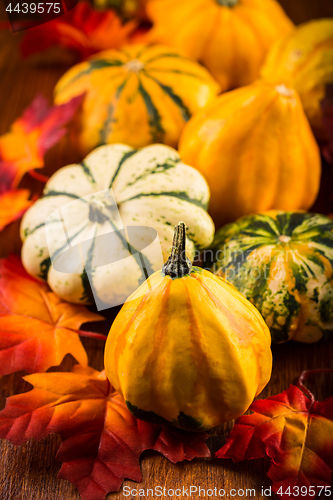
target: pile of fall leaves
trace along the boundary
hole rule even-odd
[[[206,433],[193,433],[140,421],[130,414],[123,399],[111,386],[104,373],[92,369],[79,336],[87,336],[104,341],[105,335],[80,330],[82,323],[104,320],[101,316],[84,307],[67,303],[51,292],[48,286],[33,279],[25,271],[18,257],[12,256],[0,261],[0,374],[4,375],[23,370],[31,374],[23,378],[35,388],[27,392],[9,397],[5,407],[0,413],[0,436],[18,446],[32,438],[39,439],[56,432],[63,439],[56,457],[63,463],[58,477],[71,481],[78,489],[83,500],[103,500],[108,492],[117,491],[126,477],[139,482],[142,478],[139,463],[141,453],[148,449],[159,451],[173,463],[198,457],[210,457]],[[290,498],[287,488],[307,487],[304,499],[314,498],[309,487],[330,486],[333,467],[333,397],[318,403],[302,382],[311,372],[301,374],[296,387],[292,385],[281,394],[253,402],[249,413],[238,419],[225,444],[214,454],[218,458],[231,458],[235,461],[269,456],[272,463],[268,473],[273,482],[273,492],[285,491],[279,498]],[[29,190],[18,188],[21,179],[27,173],[45,182],[46,178],[34,170],[44,166],[44,154],[61,139],[82,98],[76,98],[64,105],[50,107],[42,95],[38,95],[27,110],[13,123],[9,132],[0,138],[0,230],[21,216],[36,199]],[[21,44],[22,54],[28,56],[41,49],[40,36],[44,39],[43,51],[53,45],[59,45],[74,52],[79,60],[107,48],[116,48],[139,37],[141,28],[137,21],[122,22],[114,11],[97,12],[88,4],[83,2],[63,17],[26,32]],[[323,103],[324,119],[332,141],[324,146],[323,153],[327,160],[333,163],[333,97],[329,95]],[[80,363],[70,372],[45,372],[51,367],[60,365],[68,352]]]
[[[207,442],[208,434],[187,432],[174,428],[140,421],[129,412],[123,399],[111,386],[104,373],[89,367],[87,354],[80,340],[81,335],[105,340],[103,335],[80,330],[81,323],[105,319],[82,306],[70,304],[59,299],[46,285],[36,281],[25,272],[18,257],[13,256],[0,262],[0,374],[4,375],[22,370],[33,373],[23,378],[34,387],[31,391],[9,397],[5,407],[0,413],[0,437],[5,438],[15,445],[19,445],[31,439],[40,439],[56,432],[63,438],[56,458],[63,463],[58,477],[71,481],[78,489],[83,500],[103,500],[108,491],[118,491],[125,477],[139,482],[142,478],[139,463],[141,453],[148,449],[160,452],[173,463],[198,457],[211,457]],[[269,457],[272,462],[268,475],[273,481],[273,491],[278,492],[280,488],[305,487],[309,493],[301,496],[306,499],[313,497],[309,486],[329,486],[333,465],[333,397],[319,403],[303,384],[304,378],[314,373],[309,371],[302,374],[296,386],[292,385],[281,394],[254,402],[251,406],[252,413],[238,419],[225,444],[214,455],[218,458],[231,458],[236,462],[246,459]],[[52,366],[58,366],[68,352],[79,362],[71,372],[45,372]],[[290,497],[287,492],[281,498]]]

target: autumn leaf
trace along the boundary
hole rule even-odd
[[[87,310],[84,306],[70,304],[62,300],[49,289],[48,285],[39,282],[26,273],[18,257],[14,256],[0,260],[0,374],[8,374],[20,370],[25,370],[31,373],[44,371],[53,366],[59,365],[67,353],[71,353],[80,364],[87,365],[87,355],[79,337],[80,332],[79,328],[82,323],[103,320],[103,317]]]
[[[6,408],[0,414],[0,437],[7,439],[17,446],[32,438],[40,439],[52,433],[59,433],[63,441],[56,457],[63,463],[58,477],[71,481],[78,489],[83,500],[103,500],[107,493],[119,489],[123,480],[127,478],[137,481],[142,481],[139,459],[142,452],[147,449],[159,451],[173,463],[198,457],[207,457],[211,455],[205,444],[207,433],[193,433],[180,430],[172,427],[166,428],[136,419],[128,410],[124,400],[112,387],[105,376],[105,372],[99,372],[91,368],[76,365],[72,372],[36,374],[23,377],[35,387],[29,392],[7,398]]]
[[[97,11],[86,2],[80,2],[71,10],[64,15],[47,23],[28,30],[22,42],[21,48],[23,56],[29,56],[34,53],[43,51],[55,45],[74,51],[80,60],[100,51],[112,48],[118,48],[129,42],[130,35],[133,33],[137,25],[137,21],[130,21],[124,24],[113,10],[102,12]],[[39,42],[43,39],[43,43]]]
[[[20,190],[13,190],[5,192],[2,194],[0,194],[0,231],[7,225],[12,222],[21,217],[25,211],[30,207],[34,200],[29,200],[30,195],[30,191],[26,189],[22,189]]]
[[[273,480],[273,491],[279,494],[279,498],[284,499],[298,498],[297,490],[302,499],[309,500],[314,497],[313,491],[318,494],[320,488],[330,487],[333,467],[333,396],[321,402],[317,402],[311,393],[302,385],[302,378],[311,371],[303,373],[299,380],[299,385],[303,390],[293,385],[280,394],[261,400],[256,401],[248,408],[254,412],[249,415],[245,415],[237,419],[234,427],[228,437],[226,443],[216,454],[216,458],[231,458],[236,462],[246,459],[269,457],[272,462],[267,475]]]
[[[0,137],[0,231],[8,224],[21,217],[25,211],[32,203],[30,190],[15,191],[24,174],[29,171],[33,173],[35,168],[40,168],[44,166],[44,156],[47,150],[59,141],[65,132],[64,126],[72,117],[81,101],[82,97],[75,98],[64,105],[49,107],[45,98],[39,94],[19,119],[13,123],[9,132]],[[40,179],[44,178],[39,175]]]
[[[11,26],[9,22],[7,21],[1,21],[0,24],[0,30],[10,31],[11,30]]]
[[[64,126],[72,117],[82,99],[82,95],[73,99],[64,105],[49,107],[46,99],[38,94],[31,104],[17,120],[12,125],[10,131],[0,137],[0,193],[16,188],[24,174],[31,169],[40,168],[44,166],[44,156],[47,150],[57,143],[66,132]]]

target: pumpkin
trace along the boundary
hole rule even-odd
[[[296,30],[282,38],[273,45],[261,70],[261,78],[276,84],[284,84],[296,90],[299,94],[306,114],[318,139],[327,139],[327,133],[322,122],[322,111],[320,103],[324,98],[326,84],[333,84],[333,19],[318,19],[299,25]]]
[[[250,215],[224,227],[217,232],[212,249],[206,252],[206,265],[213,261],[212,271],[225,278],[257,307],[270,329],[273,342],[278,343],[290,340],[310,343],[333,336],[333,221],[328,217],[318,214],[303,212],[268,211],[264,213]]]
[[[104,51],[73,67],[60,79],[55,89],[55,103],[60,104],[67,102],[74,97],[85,93],[81,109],[76,118],[73,136],[82,153],[87,153],[95,147],[107,143],[125,143],[133,147],[138,148],[154,143],[164,143],[173,147],[177,145],[180,133],[190,116],[211,101],[219,91],[219,86],[213,79],[206,69],[177,51],[163,46],[148,46],[136,44],[117,50]]]
[[[206,210],[209,197],[209,190],[206,182],[199,172],[181,162],[178,153],[170,147],[162,145],[149,146],[140,150],[135,150],[125,145],[106,145],[95,150],[80,164],[67,166],[57,171],[45,185],[44,194],[25,214],[21,223],[22,253],[23,265],[31,275],[47,281],[53,291],[65,300],[76,303],[92,303],[98,299],[99,309],[122,303],[147,277],[146,272],[158,270],[168,254],[174,225],[181,215],[188,225],[188,255],[192,257],[197,250],[210,244],[214,234],[214,225]],[[161,249],[158,254],[151,245],[146,251],[136,245],[142,244],[141,240],[149,230],[144,228],[154,228],[157,232]],[[139,226],[139,234],[129,236],[123,227]],[[144,255],[146,266],[142,264],[139,249]],[[111,189],[116,203],[112,203]]]
[[[273,209],[291,210],[296,209],[308,209],[315,200],[319,189],[321,170],[321,163],[319,149],[303,110],[299,97],[296,92],[283,86],[276,86],[263,82],[260,82],[226,93],[219,97],[204,110],[196,114],[185,127],[180,140],[179,149],[181,158],[187,163],[198,169],[205,177],[211,189],[210,212],[217,226],[251,213]]]
[[[249,84],[258,77],[261,65],[268,50],[277,39],[293,30],[294,26],[276,0],[150,0],[146,8],[148,15],[153,22],[153,28],[148,34],[148,41],[166,44],[185,52],[204,64],[225,90]]]
[[[258,311],[235,288],[211,273],[198,267],[193,267],[191,262],[185,255],[185,223],[179,223],[176,228],[172,252],[162,269],[149,277],[134,294],[129,297],[117,316],[108,335],[105,348],[105,368],[107,377],[118,392],[122,394],[130,411],[139,419],[157,422],[167,421],[181,428],[198,431],[206,430],[228,420],[236,418],[245,412],[256,395],[260,393],[270,379],[272,360],[270,346],[270,333]]]
[[[115,9],[122,17],[127,18],[131,18],[135,17],[146,20],[147,18],[145,11],[145,6],[148,0],[93,0],[93,4],[96,9],[100,10]]]

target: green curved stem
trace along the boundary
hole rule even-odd
[[[164,274],[169,276],[173,278],[183,277],[185,275],[190,273],[192,266],[191,261],[187,258],[186,253],[186,227],[184,222],[179,222],[175,227],[172,250],[171,254],[167,261],[163,266],[162,270]]]
[[[220,6],[229,7],[233,7],[239,3],[239,0],[216,0],[217,2]]]

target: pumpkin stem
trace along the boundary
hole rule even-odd
[[[183,277],[185,274],[189,274],[192,268],[192,264],[190,260],[186,255],[186,227],[184,222],[179,222],[175,227],[172,250],[170,255],[167,261],[163,266],[162,270],[165,275],[169,275],[173,278]]]
[[[239,3],[239,0],[216,0],[219,5],[226,7],[233,7]]]

